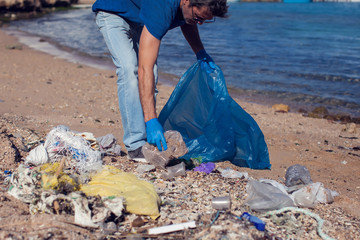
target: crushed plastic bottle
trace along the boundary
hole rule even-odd
[[[147,143],[142,147],[142,151],[145,158],[147,162],[151,164],[164,169],[168,165],[169,161],[180,157],[186,154],[188,150],[184,141],[181,135],[178,131],[169,130],[164,133],[164,137],[165,137],[168,148],[166,151],[160,151],[153,145]]]
[[[178,164],[170,167],[167,167],[167,172],[163,174],[162,175],[161,177],[167,180],[169,180],[175,177],[180,176],[185,176],[186,174],[185,168],[185,164],[186,163],[182,162]]]

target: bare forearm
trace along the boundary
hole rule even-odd
[[[186,24],[180,27],[184,36],[187,41],[195,54],[199,51],[203,49],[204,49],[204,47],[201,41],[199,34],[198,29],[196,25],[192,25]]]
[[[145,123],[146,122],[157,117],[155,105],[154,94],[154,74],[152,69],[147,69],[143,66],[139,66],[138,72],[139,80],[139,90],[140,98],[143,110]]]
[[[154,74],[153,69],[157,58],[160,45],[160,41],[151,35],[145,25],[140,38],[139,55],[138,77],[139,79],[139,90],[140,100],[142,105],[144,117],[145,122],[157,117],[155,103],[155,98],[154,94],[155,88]]]

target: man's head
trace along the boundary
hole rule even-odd
[[[189,0],[191,6],[199,8],[204,7],[208,7],[209,10],[213,16],[214,17],[226,17],[226,14],[228,9],[227,0]]]
[[[201,24],[210,20],[210,21],[214,19],[214,17],[226,17],[228,7],[226,1],[227,0],[181,0],[180,6],[185,20],[187,24],[191,24],[192,25],[197,24]]]

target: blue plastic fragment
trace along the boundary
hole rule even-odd
[[[253,224],[257,230],[262,231],[266,230],[265,229],[265,227],[266,223],[257,217],[252,215],[247,212],[244,212],[241,216],[240,218],[242,219],[246,219],[247,220]]]

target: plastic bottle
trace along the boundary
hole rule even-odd
[[[257,217],[252,215],[247,212],[244,212],[241,216],[240,218],[242,219],[246,219],[247,220],[254,225],[256,229],[260,231],[264,231],[265,229],[265,227],[266,223]]]

